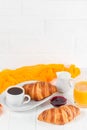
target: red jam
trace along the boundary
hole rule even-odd
[[[50,101],[50,102],[53,106],[58,107],[62,105],[65,105],[67,101],[67,99],[65,97],[61,96],[57,96],[53,97]]]

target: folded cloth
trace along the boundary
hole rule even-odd
[[[55,77],[56,79],[56,72],[62,71],[66,71],[70,72],[72,77],[74,78],[80,74],[80,69],[74,65],[71,64],[71,65],[67,67],[65,66],[63,65],[65,64],[41,64],[37,65],[31,66],[26,66],[18,68],[14,70],[6,69],[0,72],[0,93],[1,93],[8,87],[12,85],[13,85],[26,81],[33,80],[37,80],[49,82],[53,80]]]

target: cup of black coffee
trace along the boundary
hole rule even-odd
[[[23,88],[21,87],[17,87],[19,86],[15,87],[17,86],[13,86],[9,87],[6,91],[6,103],[10,105],[19,106],[23,104],[28,103],[30,100],[31,99],[29,95],[26,95]],[[28,100],[25,100],[26,99]]]

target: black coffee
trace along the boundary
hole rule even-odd
[[[21,88],[15,87],[14,88],[10,88],[7,92],[10,94],[14,95],[18,95],[22,93],[23,91]]]

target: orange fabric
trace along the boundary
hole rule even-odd
[[[79,75],[80,73],[80,69],[75,66],[76,65],[70,65],[69,67],[65,67],[64,64],[50,64],[44,65],[46,64],[39,64],[41,65],[30,66],[26,66],[19,68],[18,68],[14,70],[7,69],[0,72],[0,93],[1,93],[9,86],[17,84],[21,82],[23,82],[29,80],[35,80],[46,81],[48,82],[54,79],[55,77],[56,79],[56,72],[62,71],[66,71],[70,72],[73,78]]]

